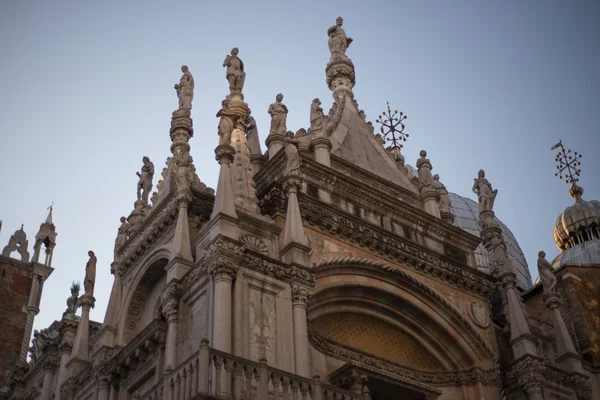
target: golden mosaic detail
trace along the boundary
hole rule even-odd
[[[371,316],[355,313],[337,313],[320,318],[312,322],[313,328],[321,335],[335,342],[378,357],[422,371],[443,371],[444,369],[438,360],[415,339],[408,334],[386,322]]]

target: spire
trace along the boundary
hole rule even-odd
[[[47,209],[49,212],[44,222],[40,226],[39,230],[35,237],[34,252],[32,262],[39,263],[42,243],[45,248],[45,258],[43,264],[51,267],[53,252],[56,242],[56,236],[57,238],[56,228],[53,222],[53,202]]]
[[[49,212],[47,217],[44,223],[45,224],[49,225],[53,225],[53,215],[52,217],[53,209],[53,201],[52,203],[48,208]]]

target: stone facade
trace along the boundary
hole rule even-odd
[[[496,195],[482,170],[474,188],[479,198],[477,228],[461,229],[461,216],[449,213],[451,199],[431,175],[432,163],[423,150],[417,173],[403,160],[398,148],[386,148],[354,98],[355,69],[346,52],[351,43],[340,17],[328,31],[331,56],[324,73],[335,103],[325,116],[316,98],[311,105],[311,130],[287,131],[282,94],[271,107],[272,125],[266,140],[267,152],[261,155],[257,127],[242,93],[246,75],[236,47],[224,61],[229,90],[217,115],[219,139],[212,141],[220,171],[216,191],[205,186],[196,172],[191,154],[193,78],[187,66],[177,88],[179,108],[173,112],[170,132],[171,152],[152,197],[147,193],[153,186],[149,159],[144,157],[142,190],[128,218],[121,218],[111,268],[115,279],[103,323],[86,320],[94,299],[91,292],[70,301],[82,307],[81,319],[68,314],[35,338],[30,365],[21,365],[11,384],[12,398],[32,400],[97,400],[286,399],[488,399],[590,399],[600,396],[598,357],[598,264],[580,268],[560,267],[557,273],[560,283],[556,292],[537,286],[521,295],[531,285],[528,272],[517,278],[514,255],[507,250],[505,231],[492,210]],[[485,246],[487,265],[475,256],[481,245]],[[575,347],[571,341],[568,327],[573,327]]]

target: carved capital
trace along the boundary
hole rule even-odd
[[[232,146],[228,145],[218,145],[215,150],[216,160],[221,164],[228,164],[232,162],[234,158],[235,150]]]
[[[519,376],[518,379],[519,386],[530,396],[536,393],[540,393],[542,389],[542,382],[543,378],[542,375],[534,371],[526,371]]]
[[[356,82],[354,66],[352,62],[348,59],[329,62],[326,68],[326,80],[330,90],[335,91],[341,87],[347,88],[352,95],[351,90],[354,86]]]
[[[178,282],[171,282],[163,291],[160,296],[160,301],[162,309],[163,315],[166,317],[168,322],[176,321],[177,317],[180,293],[181,293],[180,286]]]
[[[330,151],[332,147],[332,145],[330,139],[326,137],[316,137],[311,140],[310,145],[310,149],[312,150],[323,147],[328,149],[326,150]]]
[[[173,299],[162,304],[162,310],[163,314],[167,320],[168,323],[172,323],[178,319],[178,301]]]
[[[300,306],[307,307],[308,303],[310,299],[310,291],[307,287],[296,284],[292,284],[292,301],[294,306]]]
[[[547,308],[551,310],[560,307],[561,301],[560,297],[558,293],[543,293],[542,297]]]
[[[226,280],[232,281],[237,275],[239,268],[237,264],[230,260],[222,259],[217,259],[211,264],[210,269],[210,274],[214,277],[215,281]]]
[[[284,189],[288,194],[293,193],[297,193],[298,189],[302,182],[301,178],[297,176],[293,175],[290,175],[285,178],[283,183],[283,187]]]

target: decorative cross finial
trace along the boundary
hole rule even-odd
[[[579,180],[581,169],[577,169],[581,164],[579,160],[582,158],[582,154],[575,151],[574,153],[571,149],[565,149],[561,141],[552,147],[551,150],[560,149],[555,158],[557,165],[556,167],[558,171],[554,174],[560,179],[564,179],[567,184],[575,185]]]
[[[47,211],[48,210],[52,211],[53,209],[53,201],[49,207],[47,207]]]
[[[405,126],[403,122],[407,117],[403,112],[399,112],[396,110],[392,113],[388,102],[386,102],[387,106],[387,111],[385,111],[376,119],[376,123],[381,124],[380,130],[385,142],[391,142],[390,148],[394,149],[395,148],[401,149],[403,146],[402,142],[407,140],[409,134],[404,131]]]

